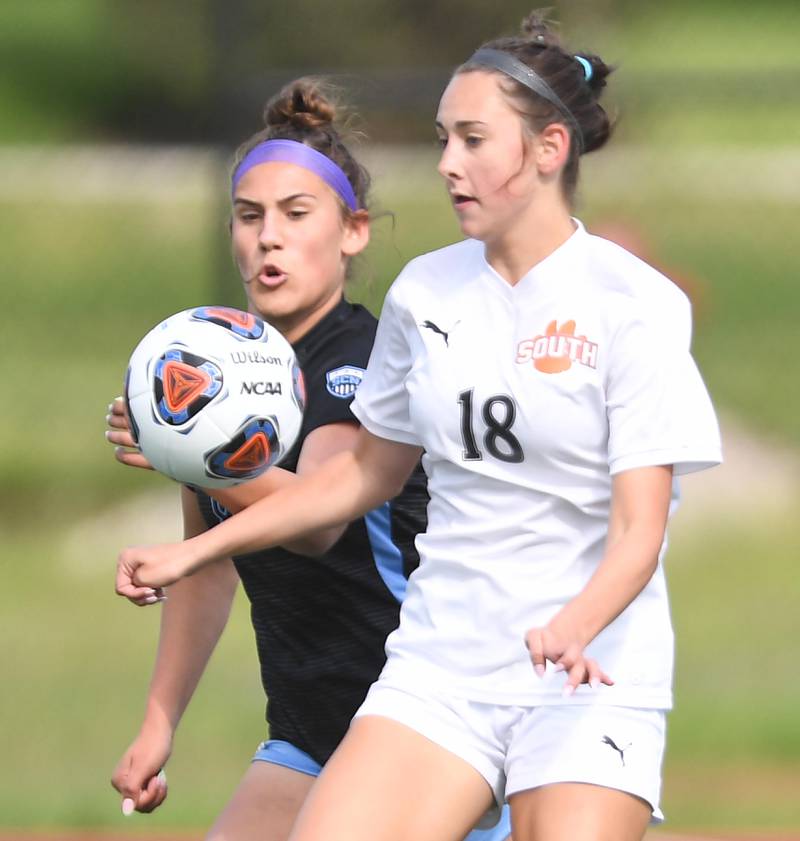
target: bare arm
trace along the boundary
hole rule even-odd
[[[671,466],[657,466],[624,471],[612,479],[612,503],[604,558],[582,591],[562,608],[544,628],[536,628],[529,631],[526,639],[537,674],[543,674],[546,659],[569,671],[568,687],[575,687],[583,681],[612,683],[600,670],[596,663],[583,657],[583,648],[625,609],[649,582],[657,567],[659,551],[663,541],[670,501],[672,472]]]
[[[139,592],[142,588],[169,584],[215,560],[275,545],[284,545],[307,533],[349,522],[398,494],[421,456],[420,448],[376,437],[361,427],[353,450],[342,452],[325,462],[318,470],[303,476],[270,496],[260,500],[209,531],[180,544],[129,548],[120,553],[117,570],[117,592],[124,596]]]
[[[174,734],[226,624],[238,582],[238,575],[229,559],[202,569],[197,575],[179,582],[170,589],[169,600],[164,603],[157,656],[147,697],[145,713],[138,735],[122,757],[112,777],[112,785],[139,811],[148,812],[160,805],[166,795],[166,788],[158,784],[157,775],[171,753]],[[190,539],[206,530],[195,494],[183,488],[184,536]]]
[[[234,513],[254,504],[259,500],[293,484],[298,477],[314,472],[326,461],[341,452],[353,449],[356,445],[359,427],[357,423],[347,421],[324,425],[313,430],[304,440],[298,462],[296,473],[276,467],[271,468],[259,477],[244,484],[226,489],[205,491]],[[320,557],[339,539],[347,527],[345,523],[309,533],[298,539],[280,544],[285,548],[296,553],[313,557]]]
[[[354,448],[357,437],[358,424],[354,422],[338,422],[319,427],[311,432],[304,441],[298,462],[296,474],[278,467],[273,467],[257,478],[240,485],[226,489],[206,489],[206,493],[212,496],[230,511],[235,513],[295,481],[296,476],[312,472],[326,460],[341,451]],[[131,434],[123,399],[118,397],[109,406],[107,440],[115,445],[115,458],[125,465],[153,470],[150,463],[138,450]],[[310,534],[284,545],[290,551],[313,557],[321,556],[339,539],[346,528],[346,523]]]

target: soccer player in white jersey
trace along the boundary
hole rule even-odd
[[[523,22],[523,36],[490,41],[456,70],[440,101],[436,124],[442,147],[440,168],[466,240],[411,261],[387,295],[369,365],[352,407],[362,423],[357,446],[289,490],[253,505],[204,535],[180,544],[126,549],[118,560],[117,592],[134,599],[227,554],[279,543],[291,535],[352,518],[395,494],[422,452],[431,495],[428,530],[416,540],[422,562],[410,580],[398,630],[387,639],[388,662],[306,802],[291,841],[453,841],[473,824],[490,823],[500,802],[510,801],[514,841],[639,841],[651,820],[658,820],[665,712],[671,705],[672,635],[662,562],[675,476],[720,462],[719,430],[710,401],[690,353],[690,308],[677,286],[618,246],[589,234],[570,214],[580,155],[604,145],[610,122],[597,100],[610,70],[599,57],[569,52],[536,13]]]

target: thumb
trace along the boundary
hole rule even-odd
[[[143,762],[134,754],[130,758],[126,771],[122,774],[118,788],[123,797],[121,807],[123,815],[130,815],[137,806],[148,781],[159,770],[159,766],[151,771],[147,763]]]

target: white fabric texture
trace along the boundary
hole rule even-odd
[[[485,261],[483,244],[470,239],[417,258],[405,268],[387,295],[368,369],[351,408],[361,422],[374,435],[423,447],[430,497],[428,531],[416,539],[422,564],[411,578],[398,629],[388,638],[385,676],[396,682],[425,680],[469,699],[509,704],[601,703],[664,709],[671,707],[673,639],[662,564],[636,600],[589,645],[587,651],[615,681],[614,687],[581,688],[568,700],[561,696],[565,676],[550,669],[542,680],[535,676],[523,641],[527,629],[543,625],[582,589],[602,559],[610,505],[612,474],[638,467],[673,464],[676,476],[721,462],[719,432],[711,402],[690,353],[690,306],[684,294],[668,279],[617,245],[589,234],[578,222],[574,235],[512,287]]]

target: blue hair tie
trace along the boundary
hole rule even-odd
[[[593,69],[592,65],[589,60],[579,55],[574,56],[575,60],[581,64],[584,71],[585,81],[589,81],[593,75]]]

